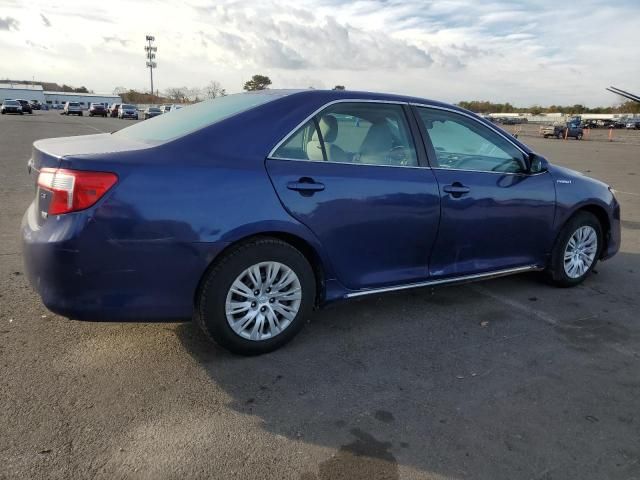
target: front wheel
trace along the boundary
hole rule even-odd
[[[562,229],[557,239],[552,252],[550,264],[547,269],[547,275],[553,284],[560,287],[570,287],[580,284],[594,268],[601,252],[603,235],[600,223],[594,215],[588,212],[582,211],[573,216]]]
[[[237,354],[254,355],[270,352],[286,344],[300,331],[315,302],[316,283],[313,269],[302,253],[292,246],[278,239],[266,237],[256,239],[235,248],[223,256],[205,276],[197,300],[196,319],[205,334],[221,346]]]

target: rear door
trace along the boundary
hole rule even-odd
[[[432,170],[421,165],[414,141],[406,108],[401,104],[369,102],[346,102],[331,105],[311,119],[277,146],[266,162],[266,167],[281,201],[290,214],[313,231],[326,249],[338,278],[347,288],[358,289],[413,282],[424,279],[428,274],[428,256],[437,235],[440,206],[438,187]]]

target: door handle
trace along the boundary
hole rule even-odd
[[[313,181],[312,179],[306,178],[301,178],[300,180],[287,183],[287,188],[291,190],[298,191],[302,193],[312,194],[319,191],[323,191],[325,189],[325,185],[321,183]]]
[[[443,191],[450,194],[453,198],[458,198],[461,196],[470,192],[470,188],[465,186],[458,182],[454,182],[453,184],[444,186]]]

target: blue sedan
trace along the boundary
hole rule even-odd
[[[70,318],[88,320],[137,321],[195,319],[209,337],[234,353],[259,354],[276,349],[291,339],[302,327],[311,310],[337,300],[404,289],[464,282],[523,272],[544,271],[551,283],[563,287],[576,286],[589,275],[597,261],[613,256],[620,246],[620,208],[611,189],[604,183],[554,165],[499,128],[472,113],[450,105],[418,98],[362,92],[271,90],[216,98],[107,134],[35,141],[29,165],[37,192],[21,223],[24,254],[29,279],[49,310]]]

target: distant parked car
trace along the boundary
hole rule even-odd
[[[170,111],[171,107],[171,105],[169,104],[164,104],[159,107],[161,112],[162,113],[167,113]]]
[[[627,122],[625,128],[628,129],[640,129],[640,119],[635,119]]]
[[[122,104],[118,112],[118,118],[123,119],[128,118],[132,118],[137,120],[139,118],[137,109],[134,105],[128,104]]]
[[[76,115],[83,116],[83,113],[82,108],[78,102],[66,102],[64,106],[62,114],[65,115]]]
[[[16,99],[17,102],[19,102],[22,108],[22,112],[31,114],[33,113],[32,110],[30,103],[26,100],[22,99]]]
[[[89,115],[90,117],[94,116],[98,116],[107,117],[107,112],[105,109],[104,105],[101,103],[91,103],[90,106],[89,111]]]
[[[159,107],[148,107],[148,108],[144,110],[143,117],[144,120],[157,116],[162,114],[162,113]]]
[[[32,110],[41,110],[41,105],[38,100],[32,100],[30,104]]]
[[[0,114],[13,113],[23,115],[22,106],[18,101],[14,100],[4,100],[0,108]]]
[[[578,140],[582,139],[584,133],[582,127],[576,124],[570,124],[566,126],[560,125],[556,125],[543,127],[541,133],[544,138],[553,137],[559,138],[570,137],[575,138]]]
[[[120,103],[113,103],[108,109],[108,115],[111,117],[117,117],[118,115],[118,111],[121,105]]]
[[[581,124],[581,127],[584,128],[598,128],[599,126],[598,121],[593,119],[589,119],[591,120],[583,120]]]
[[[625,128],[627,123],[627,119],[625,118],[619,118],[621,119],[616,119],[612,120],[611,128],[620,129]]]

